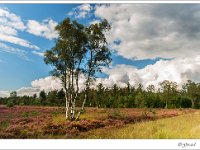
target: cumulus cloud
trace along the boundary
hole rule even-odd
[[[62,88],[60,80],[57,78],[49,76],[49,77],[42,78],[37,80],[32,81],[31,83],[32,87],[42,90],[49,91],[57,89],[61,89]]]
[[[0,97],[9,97],[10,95],[9,91],[0,91]]]
[[[25,96],[23,95],[29,96],[33,96],[35,94],[39,95],[40,91],[38,88],[30,87],[23,87],[21,88],[16,91],[18,96]]]
[[[92,6],[89,4],[83,4],[75,8],[70,12],[67,14],[70,16],[72,16],[76,18],[82,18],[82,19],[87,17],[90,16],[90,13],[92,9]]]
[[[16,91],[18,96],[23,96],[25,95],[30,96],[34,96],[32,95],[37,94],[37,95],[41,92],[39,91],[45,90],[43,91],[48,92],[54,90],[60,90],[62,87],[61,81],[59,80],[60,79],[55,77],[49,76],[48,77],[37,79],[31,82],[31,86],[29,87],[23,87],[17,90]],[[85,83],[85,79],[83,75],[81,75],[80,78],[79,82],[80,88],[79,86],[80,90],[83,90],[85,88],[84,81]],[[0,97],[8,97],[10,92],[11,91],[0,91]]]
[[[31,86],[29,87],[23,87],[19,89],[16,90],[18,96],[22,96],[26,95],[29,96],[33,96],[35,94],[39,95],[40,91],[45,90],[43,91],[48,92],[54,90],[58,90],[62,88],[61,83],[59,79],[54,77],[49,76],[47,77],[35,80],[31,82]],[[0,97],[9,97],[11,91],[0,91]]]
[[[26,96],[24,95],[29,96],[33,96],[35,94],[39,95],[40,91],[39,89],[32,87],[23,87],[21,88],[17,90],[16,89],[17,95],[18,96]],[[12,91],[0,91],[0,97],[9,97],[11,92]]]
[[[159,57],[163,58],[186,57],[199,55],[200,53],[199,49],[200,45],[199,38],[200,40],[200,14],[200,4],[111,4],[109,5],[97,5],[95,8],[95,16],[98,18],[104,18],[111,22],[112,26],[111,31],[107,35],[108,40],[116,50],[117,54],[129,59],[144,59],[151,58],[153,59]],[[120,41],[120,43],[116,44],[117,43],[113,41]]]
[[[47,77],[32,81],[31,84],[33,88],[37,88],[38,89],[47,91],[58,90],[62,88],[62,85],[60,79],[55,77],[49,76]],[[79,78],[79,85],[80,90],[83,90],[84,89],[84,85],[85,79],[83,75],[82,74]]]
[[[43,20],[41,23],[35,20],[28,20],[27,27],[27,32],[29,32],[31,34],[38,36],[44,37],[50,40],[58,37],[58,33],[55,30],[56,25],[57,27],[57,22],[56,22],[51,19],[45,19],[47,20]]]
[[[189,80],[195,81],[196,82],[200,82],[199,76],[200,72],[199,68],[200,66],[200,57],[194,57],[196,58],[191,58],[179,59],[179,58],[171,60],[160,60],[156,62],[156,63],[152,65],[148,65],[142,69],[138,69],[133,66],[127,65],[118,65],[110,69],[106,68],[102,71],[107,74],[108,74],[108,78],[101,78],[97,79],[98,83],[102,82],[105,86],[110,87],[114,85],[112,84],[116,84],[121,87],[125,87],[129,81],[130,85],[137,86],[140,82],[145,88],[149,85],[156,85],[154,86],[159,87],[160,83],[166,80],[172,81],[177,83],[180,87]]]

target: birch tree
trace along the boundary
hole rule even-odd
[[[93,82],[96,76],[96,72],[101,72],[101,70],[103,66],[107,66],[110,64],[111,60],[111,53],[108,47],[108,44],[105,35],[105,33],[111,29],[111,27],[107,20],[104,20],[100,23],[92,24],[88,27],[87,27],[85,31],[86,33],[88,42],[87,47],[86,66],[84,73],[84,74],[86,78],[85,87],[86,85],[85,92],[85,96],[81,109],[78,114],[76,118],[76,120],[79,119],[80,114],[83,112],[84,106],[87,99],[88,91],[89,93],[91,83]]]
[[[95,78],[95,74],[97,71],[101,71],[101,66],[108,65],[111,60],[110,57],[110,51],[109,51],[104,33],[105,32],[110,29],[109,23],[105,20],[100,23],[93,24],[88,27],[78,23],[77,21],[72,21],[68,18],[55,27],[58,32],[59,36],[55,43],[55,46],[45,52],[45,56],[44,60],[46,64],[51,64],[54,68],[51,72],[52,75],[59,78],[61,80],[65,95],[66,103],[66,119],[71,120],[79,119],[80,114],[84,108],[85,102],[87,98],[87,93],[90,87],[91,80]],[[79,81],[81,75],[85,75],[85,97],[83,101],[81,109],[76,114],[76,101],[79,91]]]
[[[56,27],[57,32],[58,30],[59,36],[54,47],[49,50],[46,51],[44,60],[46,64],[50,64],[54,66],[54,70],[51,73],[52,75],[57,77],[60,78],[65,93],[66,105],[66,119],[73,120],[74,120],[75,110],[76,97],[79,90],[78,80],[81,73],[81,64],[86,54],[86,50],[85,46],[87,43],[87,39],[86,35],[84,31],[84,26],[75,21],[71,21],[68,17]]]

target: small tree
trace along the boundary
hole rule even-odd
[[[48,103],[46,102],[47,96],[44,90],[42,90],[41,92],[40,90],[39,97],[40,100],[42,105],[46,105]]]
[[[105,31],[110,29],[110,26],[106,20],[105,20],[100,23],[93,24],[88,27],[83,26],[76,21],[72,21],[68,18],[59,24],[56,28],[59,34],[59,36],[54,47],[50,50],[46,51],[44,60],[46,64],[50,64],[54,66],[54,70],[51,73],[52,75],[57,77],[61,80],[65,95],[66,103],[66,119],[73,120],[78,119],[81,113],[84,108],[85,103],[92,79],[94,79],[97,71],[101,71],[101,67],[109,64],[111,59],[110,58],[110,53],[107,47],[107,43],[104,34]],[[76,108],[76,102],[77,96],[79,92],[79,79],[81,75],[85,75],[85,97],[83,101],[82,106],[76,117],[75,118]]]
[[[17,92],[16,91],[12,91],[10,94],[10,97],[14,98],[17,97]]]
[[[87,36],[87,52],[88,56],[86,56],[86,67],[84,70],[84,74],[86,78],[85,86],[86,84],[85,92],[85,96],[81,109],[78,114],[76,119],[78,119],[81,113],[82,111],[83,113],[84,106],[87,99],[87,96],[90,89],[91,82],[94,81],[96,72],[101,72],[101,67],[104,66],[108,66],[111,61],[111,54],[108,48],[108,46],[106,38],[104,34],[105,32],[110,30],[111,28],[111,27],[107,20],[103,20],[101,23],[91,24],[88,28],[87,26],[85,31]]]
[[[171,80],[171,82],[167,80],[165,80],[161,83],[160,84],[163,94],[162,92],[163,96],[164,101],[165,99],[165,108],[168,108],[169,103],[171,103],[174,98],[175,100],[177,93],[177,84],[176,82],[172,82]]]

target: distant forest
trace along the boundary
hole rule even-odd
[[[112,88],[107,88],[100,84],[94,89],[90,89],[87,94],[88,98],[85,105],[87,107],[112,108],[193,108],[200,109],[200,84],[193,82],[189,80],[183,85],[181,89],[179,89],[176,82],[173,82],[166,80],[160,84],[160,88],[156,90],[154,85],[149,85],[145,90],[142,84],[139,84],[136,88],[128,83],[126,87],[122,88],[118,87],[115,83]],[[10,93],[10,97],[4,98],[0,98],[0,104],[6,105],[9,107],[16,105],[30,105],[53,106],[65,106],[65,94],[62,88],[61,90],[54,90],[47,93],[44,90],[40,92],[38,96],[35,94],[32,96],[17,96],[17,92]],[[83,91],[78,93],[77,106],[80,107],[84,98],[85,93]]]

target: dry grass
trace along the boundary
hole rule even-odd
[[[153,121],[136,123],[137,124],[130,124],[120,128],[113,128],[109,130],[101,129],[94,130],[87,134],[88,135],[83,137],[85,138],[110,139],[110,138],[115,139],[187,139],[187,138],[191,139],[196,138],[200,138],[200,111],[199,111],[192,113],[174,117],[173,118],[169,118],[161,119]]]

